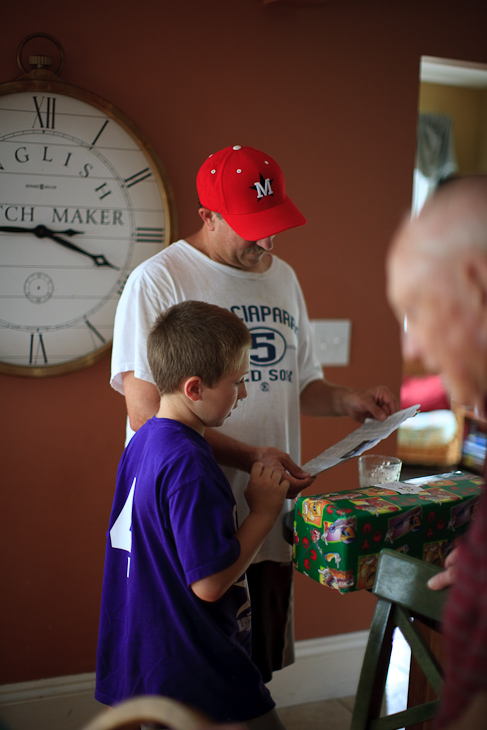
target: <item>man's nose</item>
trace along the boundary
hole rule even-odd
[[[248,394],[247,393],[246,386],[244,381],[243,380],[239,387],[238,394],[238,400],[242,400],[246,398]]]
[[[423,359],[423,355],[422,348],[417,338],[413,333],[409,331],[402,332],[402,351],[404,359],[410,361],[415,361]]]
[[[256,244],[257,245],[265,250],[269,251],[273,249],[273,242],[274,236],[271,236],[266,238],[260,239],[255,242]]]

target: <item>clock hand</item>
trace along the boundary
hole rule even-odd
[[[34,230],[36,236],[40,238],[46,237],[58,243],[67,248],[87,256],[91,258],[97,266],[107,266],[116,270],[120,269],[109,262],[104,255],[100,254],[98,255],[90,253],[76,245],[59,237],[60,236],[55,235],[49,231],[46,232],[42,231],[38,233]],[[41,225],[36,228],[43,228]]]
[[[23,233],[32,233],[39,238],[48,238],[68,248],[91,258],[97,266],[108,266],[118,271],[119,268],[110,263],[103,254],[95,255],[90,253],[76,245],[57,236],[53,231],[42,225],[39,225],[34,228],[24,228],[13,226],[0,226],[0,232]],[[71,236],[76,234],[77,232],[70,229],[60,233]]]
[[[53,231],[53,233],[63,235],[67,235],[71,237],[75,235],[82,234],[84,234],[84,231],[78,231],[71,229],[66,229],[68,230],[58,231]]]
[[[15,226],[0,226],[0,232],[24,233],[27,232],[35,232],[36,228],[26,228]],[[84,234],[84,231],[76,231],[72,229],[68,229],[61,231],[52,231],[52,233],[71,236],[80,234]],[[42,227],[48,231],[47,227]]]
[[[23,228],[15,226],[0,226],[0,230],[1,232],[22,233],[31,232],[35,229]]]

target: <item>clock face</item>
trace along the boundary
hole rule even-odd
[[[30,90],[0,95],[0,371],[29,375],[48,375],[85,366],[96,360],[110,346],[116,307],[128,275],[138,264],[156,253],[170,241],[171,214],[167,182],[155,157],[128,125],[128,121],[105,102],[80,90],[90,101],[65,93],[66,84],[51,84],[39,88],[34,84]]]

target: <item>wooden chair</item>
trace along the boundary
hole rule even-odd
[[[409,645],[414,656],[437,696],[442,682],[442,670],[415,623],[416,619],[439,631],[442,611],[447,594],[447,590],[433,591],[425,585],[430,577],[441,570],[435,566],[392,550],[385,549],[380,554],[376,576],[372,592],[378,599],[372,622],[357,691],[350,730],[394,730],[430,720],[436,715],[439,707],[439,699],[420,704],[397,713],[380,717],[382,704],[391,654],[394,628],[399,628]]]
[[[181,703],[169,698],[157,696],[142,696],[122,702],[114,707],[104,710],[85,726],[82,730],[140,730],[141,725],[169,728],[171,730],[209,730],[216,727],[205,715]],[[229,730],[241,730],[242,726],[238,725],[226,726],[219,725],[220,730],[225,727]]]

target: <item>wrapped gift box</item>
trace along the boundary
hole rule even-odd
[[[448,473],[384,485],[296,498],[294,517],[293,560],[295,569],[322,584],[344,593],[372,588],[379,551],[385,547],[397,550],[442,567],[447,555],[467,528],[470,520],[475,514],[484,483],[481,477],[465,472],[457,471]]]

